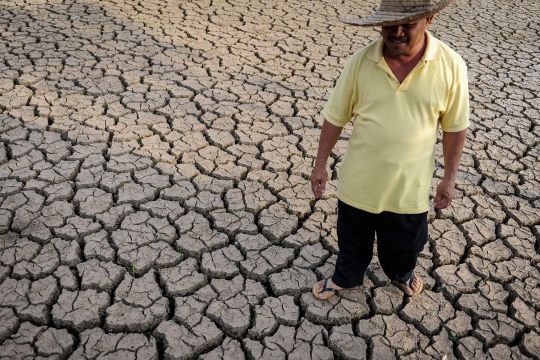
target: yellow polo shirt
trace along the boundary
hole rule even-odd
[[[434,167],[435,146],[439,123],[444,132],[458,132],[467,128],[469,124],[469,103],[467,69],[464,61],[458,54],[443,43],[427,33],[427,45],[423,57],[400,85],[383,58],[383,39],[378,40],[354,54],[345,67],[322,113],[327,121],[338,127],[344,127],[349,121],[353,121],[353,129],[348,144],[347,151],[340,169],[338,181],[338,198],[349,205],[373,213],[385,211],[405,214],[426,212],[429,207],[429,193]]]

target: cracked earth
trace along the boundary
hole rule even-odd
[[[377,37],[376,30],[344,26],[338,16],[365,15],[376,5],[375,1],[180,1],[0,0],[0,359],[393,359],[537,359],[540,353],[540,129],[539,2],[535,0],[458,1],[437,17],[432,32],[457,50],[469,65],[472,121],[458,183],[458,198],[449,209],[430,213],[430,239],[419,260],[419,272],[424,278],[427,291],[412,301],[391,285],[374,258],[363,287],[346,290],[327,303],[314,300],[309,291],[315,281],[331,274],[337,255],[335,181],[350,129],[343,134],[330,160],[331,179],[325,199],[315,201],[309,190],[309,176],[316,153],[322,107],[348,56]],[[443,174],[440,166],[434,180]]]

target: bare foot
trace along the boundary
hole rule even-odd
[[[326,300],[334,296],[335,296],[335,292],[343,289],[332,282],[331,278],[330,278],[319,281],[313,287],[312,292],[315,298],[322,300]],[[325,284],[326,280],[326,285]]]
[[[412,297],[420,294],[423,290],[423,284],[424,286],[422,279],[415,273],[413,273],[413,277],[409,282],[405,283],[401,283],[395,282],[396,286],[398,286],[407,296]]]

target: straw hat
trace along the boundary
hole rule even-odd
[[[381,0],[379,7],[373,14],[365,18],[349,19],[339,19],[343,22],[351,25],[364,26],[384,26],[395,25],[413,22],[422,18],[432,15],[446,7],[452,0]]]

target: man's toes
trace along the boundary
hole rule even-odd
[[[319,293],[318,298],[322,300],[326,300],[332,296],[335,295],[330,291],[326,291]]]
[[[315,294],[319,294],[321,292],[324,280],[323,282],[323,280],[318,282],[313,286],[313,293]]]
[[[412,295],[414,291],[410,287],[406,286],[404,288],[403,286],[403,291],[409,296],[411,296]]]

